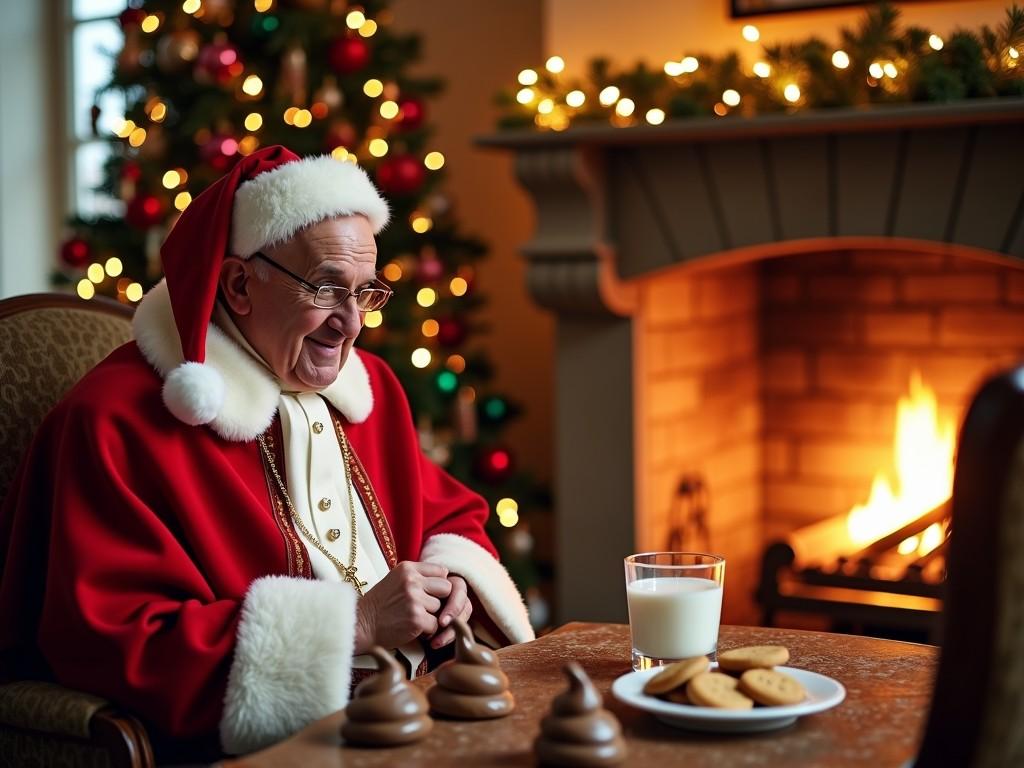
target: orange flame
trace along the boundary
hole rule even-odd
[[[863,545],[892,533],[948,500],[952,494],[955,424],[950,420],[940,424],[935,392],[923,383],[920,372],[914,371],[910,380],[909,395],[899,399],[894,440],[894,453],[897,476],[895,488],[883,471],[875,474],[868,503],[854,507],[847,516],[847,529],[853,543]],[[899,545],[898,551],[906,556],[916,551],[920,555],[926,554],[942,542],[942,527],[937,523],[918,536],[910,537]]]

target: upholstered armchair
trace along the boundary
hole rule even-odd
[[[5,498],[19,463],[44,416],[75,382],[111,351],[131,338],[131,309],[105,298],[86,301],[60,294],[39,294],[0,300],[0,446],[0,499]],[[154,765],[151,747],[142,724],[104,700],[48,682],[28,680],[0,685],[0,767],[24,765],[143,767]]]

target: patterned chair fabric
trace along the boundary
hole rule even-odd
[[[0,498],[5,497],[16,469],[43,417],[82,376],[114,349],[131,339],[130,310],[112,302],[87,302],[64,296],[57,297],[45,295],[21,297],[0,302],[0,443],[6,447],[0,454]]]
[[[117,347],[131,339],[131,309],[110,300],[96,299],[88,302],[61,294],[40,294],[0,300],[0,446],[0,499],[6,496],[20,462],[45,415],[84,374]],[[152,750],[140,723],[116,711],[103,699],[43,681],[20,681],[0,686],[0,767],[30,765],[143,767],[153,765]]]
[[[94,716],[109,705],[106,701],[97,697],[63,688],[55,684],[38,681],[21,681],[0,686],[0,766],[108,766],[112,765],[109,751],[104,747],[88,744],[91,738],[90,724]]]
[[[104,699],[84,693],[74,692],[74,696],[67,696],[68,690],[55,684],[38,681],[18,681],[0,687],[0,721],[7,726],[50,733],[75,736],[84,739],[89,739],[91,718],[108,704]]]

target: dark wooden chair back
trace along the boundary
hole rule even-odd
[[[960,435],[952,501],[952,532],[948,554],[941,657],[931,709],[917,760],[916,768],[1024,766],[1024,367],[986,381],[971,404]]]

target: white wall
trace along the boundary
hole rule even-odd
[[[55,94],[56,72],[63,58],[54,42],[56,3],[19,0],[0,0],[0,297],[49,290],[49,276],[61,237],[60,226],[61,210],[56,171],[62,161],[64,146],[59,140],[60,97]]]
[[[560,55],[566,59],[566,73],[583,74],[591,57],[607,56],[617,68],[643,60],[660,67],[668,60],[702,52],[719,54],[731,49],[739,50],[748,62],[756,60],[761,44],[785,42],[817,35],[831,42],[836,42],[838,29],[843,26],[856,26],[864,15],[864,7],[848,7],[747,17],[734,19],[729,16],[729,0],[645,0],[639,3],[624,3],[620,0],[546,0],[545,47],[547,55]],[[957,27],[976,28],[984,23],[994,27],[1000,25],[1012,0],[946,0],[942,2],[897,3],[904,23],[923,26],[945,36]],[[761,32],[761,43],[748,43],[740,36],[744,24],[754,24]]]

